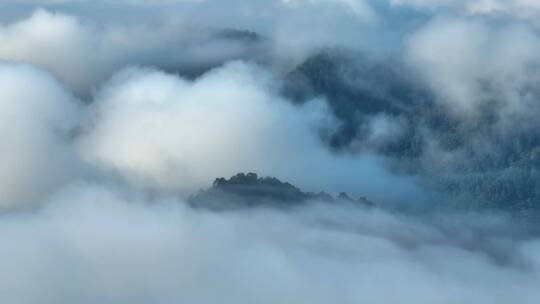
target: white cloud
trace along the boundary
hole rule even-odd
[[[540,13],[540,2],[533,0],[390,0],[390,3],[395,6],[407,6],[431,10],[438,14],[446,14],[450,13],[471,16],[497,16],[508,17],[516,19],[526,20],[538,26],[537,19]]]
[[[131,64],[145,64],[155,66],[164,66],[171,69],[194,68],[219,63],[223,60],[242,56],[250,49],[237,41],[227,41],[214,38],[208,28],[193,26],[197,31],[183,24],[181,20],[172,20],[167,18],[158,24],[149,24],[145,21],[134,24],[95,24],[90,21],[82,22],[78,16],[52,12],[40,9],[35,11],[27,18],[16,22],[0,25],[0,42],[3,46],[0,50],[0,59],[21,62],[30,63],[48,71],[67,84],[77,93],[87,95],[94,88],[111,76],[116,70]]]
[[[149,8],[130,8],[140,15],[129,21],[116,17],[129,11],[123,12],[121,3],[111,7],[103,3],[83,3],[70,6],[60,4],[33,11],[33,6],[22,6],[21,10],[30,13],[28,17],[0,24],[0,59],[31,63],[50,72],[81,95],[86,95],[109,77],[117,70],[130,65],[148,65],[185,72],[219,64],[231,59],[244,58],[269,62],[298,62],[322,47],[330,45],[358,47],[367,44],[360,36],[359,31],[367,27],[377,19],[376,13],[363,1],[296,1],[292,2],[270,1],[247,3],[239,0],[228,3],[217,1],[183,1],[171,7],[148,3]],[[239,40],[218,38],[215,32],[223,29],[234,29],[255,31],[265,39],[258,44]],[[224,18],[223,11],[231,7],[238,7],[237,18]],[[96,8],[111,10],[102,16],[94,16]],[[351,40],[351,35],[359,36]]]
[[[70,148],[70,131],[81,121],[81,111],[80,107],[58,82],[47,74],[29,66],[0,63],[0,95],[2,99],[0,106],[0,140],[2,147],[2,166],[0,166],[0,209],[35,203],[58,188],[76,172],[77,163],[75,155]]]
[[[320,101],[313,101],[302,107],[297,107],[280,97],[277,90],[278,82],[262,69],[238,62],[212,71],[193,82],[152,70],[130,69],[120,73],[98,94],[93,105],[94,117],[84,135],[79,140],[81,152],[86,160],[113,170],[117,170],[135,185],[153,188],[163,191],[178,191],[187,194],[207,185],[216,177],[233,175],[238,172],[253,171],[263,175],[275,176],[295,183],[310,190],[347,191],[355,194],[374,195],[382,198],[380,190],[390,178],[397,189],[394,195],[382,195],[385,199],[401,197],[404,189],[414,189],[414,182],[391,176],[376,158],[367,155],[359,157],[332,155],[316,135],[319,129],[334,127],[331,115]]]
[[[59,14],[55,14],[42,10],[37,10],[29,18],[18,22],[0,27],[0,59],[32,63],[53,73],[68,84],[78,90],[95,80],[94,75],[100,67],[96,65],[99,61],[101,54],[100,44],[92,38],[93,33],[90,29],[82,26],[75,17]]]
[[[304,3],[317,5],[318,4],[335,4],[343,7],[349,10],[353,13],[367,21],[372,21],[376,20],[377,15],[375,11],[371,7],[368,3],[363,0],[280,0],[284,3],[291,5],[298,5]]]
[[[433,20],[421,28],[410,37],[407,46],[407,60],[421,72],[434,91],[439,95],[438,100],[444,103],[450,111],[464,116],[475,115],[481,106],[490,100],[500,100],[503,104],[504,111],[521,111],[528,106],[520,96],[519,91],[530,85],[537,77],[535,72],[529,68],[536,66],[539,61],[540,40],[535,32],[528,27],[518,24],[507,24],[502,26],[494,27],[480,20],[473,20],[458,18],[441,18]]]
[[[516,239],[503,221],[484,214],[480,218],[448,214],[433,223],[423,223],[421,218],[400,217],[379,210],[333,205],[313,205],[290,212],[259,209],[248,211],[217,213],[191,210],[178,201],[147,201],[104,186],[81,184],[66,189],[54,197],[41,211],[30,214],[12,214],[0,218],[0,291],[4,300],[13,303],[141,303],[313,303],[420,303],[536,303],[539,293],[538,242]],[[497,251],[500,246],[511,246],[512,252]]]

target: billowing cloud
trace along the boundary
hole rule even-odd
[[[456,9],[468,14],[474,15],[507,14],[516,14],[519,16],[525,16],[527,10],[529,13],[538,13],[540,6],[537,1],[531,0],[448,0],[390,0],[390,3],[394,5],[407,5],[424,8],[435,9]]]
[[[11,215],[0,220],[0,267],[0,290],[5,301],[21,303],[148,303],[152,302],[229,303],[356,303],[360,302],[383,303],[390,301],[397,303],[438,302],[445,303],[536,303],[539,293],[537,286],[540,273],[538,240],[516,238],[504,219],[484,215],[480,218],[446,214],[437,224],[424,224],[417,219],[393,215],[379,210],[366,210],[355,207],[314,205],[291,212],[262,209],[224,213],[191,210],[176,200],[147,201],[98,185],[78,184],[56,195],[42,211],[27,215]],[[503,249],[509,246],[513,249],[509,253]]]
[[[504,109],[519,107],[521,100],[518,91],[528,86],[532,77],[536,78],[536,72],[530,68],[537,65],[539,60],[540,41],[535,32],[524,26],[517,24],[512,24],[500,26],[494,28],[480,21],[461,19],[443,18],[431,21],[412,36],[408,44],[408,60],[420,70],[432,86],[434,91],[438,93],[441,101],[448,104],[449,109],[457,112],[466,113],[476,112],[485,100],[502,99]]]
[[[70,146],[70,139],[72,130],[81,120],[81,107],[73,97],[59,83],[46,73],[29,66],[0,63],[0,94],[2,98],[0,105],[0,140],[2,144],[2,165],[0,169],[0,209],[4,207],[13,207],[22,204],[34,203],[57,189],[77,171],[77,158]]]
[[[197,35],[190,33],[191,29],[180,22],[167,20],[154,27],[147,24],[132,25],[120,24],[101,27],[90,22],[83,22],[75,16],[61,13],[55,13],[45,10],[36,10],[28,18],[0,26],[0,42],[5,46],[0,49],[0,58],[6,60],[31,63],[47,70],[74,89],[76,93],[86,95],[95,87],[112,75],[115,70],[131,64],[146,64],[186,72],[204,70],[225,60],[249,55],[250,48],[257,49],[255,43],[246,45],[241,41],[218,35],[207,28],[201,28]],[[128,37],[140,37],[136,41]]]
[[[10,18],[0,26],[0,41],[4,46],[0,51],[0,58],[31,63],[49,71],[73,88],[78,94],[87,95],[95,87],[112,75],[115,70],[131,65],[144,64],[188,74],[198,74],[231,59],[248,59],[253,61],[279,63],[299,62],[318,49],[331,45],[346,45],[351,46],[368,45],[361,39],[350,39],[351,35],[361,35],[376,18],[375,12],[362,1],[265,1],[251,4],[241,1],[225,4],[218,1],[176,1],[163,6],[161,2],[148,2],[149,7],[130,6],[129,12],[141,18],[117,18],[126,3],[77,1],[73,3],[44,4],[47,9],[35,9],[31,6],[4,5],[7,12],[16,8],[27,13],[14,20]],[[223,18],[222,11],[229,6],[237,6],[240,11],[236,19]],[[109,13],[94,15],[101,5],[108,9]],[[227,29],[236,31],[237,35],[222,35]],[[258,39],[248,38],[247,33],[259,35]],[[326,12],[314,19],[314,15],[322,11]]]
[[[91,30],[85,28],[73,17],[60,14],[53,14],[43,10],[39,10],[26,20],[0,27],[0,42],[3,46],[0,50],[0,59],[32,63],[50,71],[77,89],[91,82],[96,71],[95,58],[100,56],[100,45],[91,39]],[[82,69],[86,73],[79,73]]]
[[[123,71],[101,90],[92,106],[93,118],[83,136],[79,139],[80,151],[89,162],[103,165],[107,168],[116,169],[133,182],[141,186],[185,193],[191,193],[207,184],[216,176],[230,176],[239,171],[255,171],[261,174],[281,177],[313,190],[323,185],[325,190],[334,192],[347,191],[356,194],[377,195],[388,179],[392,179],[399,192],[415,187],[414,183],[398,177],[393,178],[376,157],[367,155],[356,159],[330,154],[317,135],[324,130],[331,130],[336,124],[321,100],[315,100],[302,107],[297,107],[278,95],[279,82],[267,72],[257,67],[237,62],[212,71],[193,82],[157,71],[140,69],[131,69]]]

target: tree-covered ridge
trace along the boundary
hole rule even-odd
[[[226,209],[244,207],[266,206],[273,207],[292,207],[311,202],[317,201],[327,203],[335,203],[342,202],[357,203],[364,206],[374,206],[372,202],[363,197],[356,199],[351,198],[347,193],[340,193],[336,198],[325,192],[314,193],[312,192],[304,192],[290,183],[281,181],[274,177],[260,177],[254,173],[240,173],[228,179],[222,178],[217,178],[210,189],[200,191],[195,195],[191,196],[188,201],[192,206],[216,209]]]
[[[482,79],[485,93],[473,118],[465,119],[455,115],[439,101],[433,89],[429,88],[419,77],[402,62],[389,60],[374,60],[357,53],[334,49],[326,49],[308,58],[289,73],[284,88],[284,93],[296,102],[301,103],[314,97],[324,97],[340,126],[331,132],[322,132],[327,136],[322,138],[330,148],[342,153],[354,153],[369,151],[385,156],[394,168],[399,171],[423,177],[439,190],[462,198],[469,197],[476,203],[512,210],[538,209],[540,198],[540,187],[538,153],[540,146],[540,134],[537,121],[508,115],[501,110],[509,102],[504,95],[498,94],[496,80]],[[521,94],[531,100],[540,100],[540,94],[534,86],[524,86]],[[507,127],[508,121],[517,121],[511,127]]]

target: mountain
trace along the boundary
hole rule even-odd
[[[297,206],[312,202],[335,203],[352,203],[364,206],[373,206],[374,204],[365,198],[352,199],[345,193],[341,193],[338,197],[334,197],[327,193],[323,192],[316,193],[308,192],[302,192],[301,190],[289,183],[281,181],[273,177],[260,177],[254,173],[240,173],[228,179],[222,178],[217,178],[210,189],[200,191],[188,199],[189,204],[195,207],[217,209],[224,210],[245,207],[271,207],[284,208]]]
[[[287,74],[283,93],[299,105],[314,97],[324,97],[329,107],[340,123],[339,128],[328,136],[320,138],[333,150],[339,153],[359,153],[363,151],[371,151],[386,158],[395,171],[419,176],[428,181],[430,186],[451,196],[466,198],[479,204],[513,210],[540,209],[540,126],[535,122],[525,121],[512,117],[516,123],[504,128],[505,118],[498,112],[506,102],[489,79],[485,80],[486,99],[479,101],[481,107],[474,119],[467,120],[453,115],[436,100],[436,95],[425,82],[403,63],[395,60],[375,60],[364,55],[337,49],[324,49],[308,58]],[[540,99],[540,94],[536,89],[522,88],[523,97]]]

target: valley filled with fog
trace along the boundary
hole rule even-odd
[[[536,303],[540,297],[540,60],[540,6],[533,0],[230,0],[9,0],[0,2],[0,284],[0,303],[105,303],[405,303]]]

